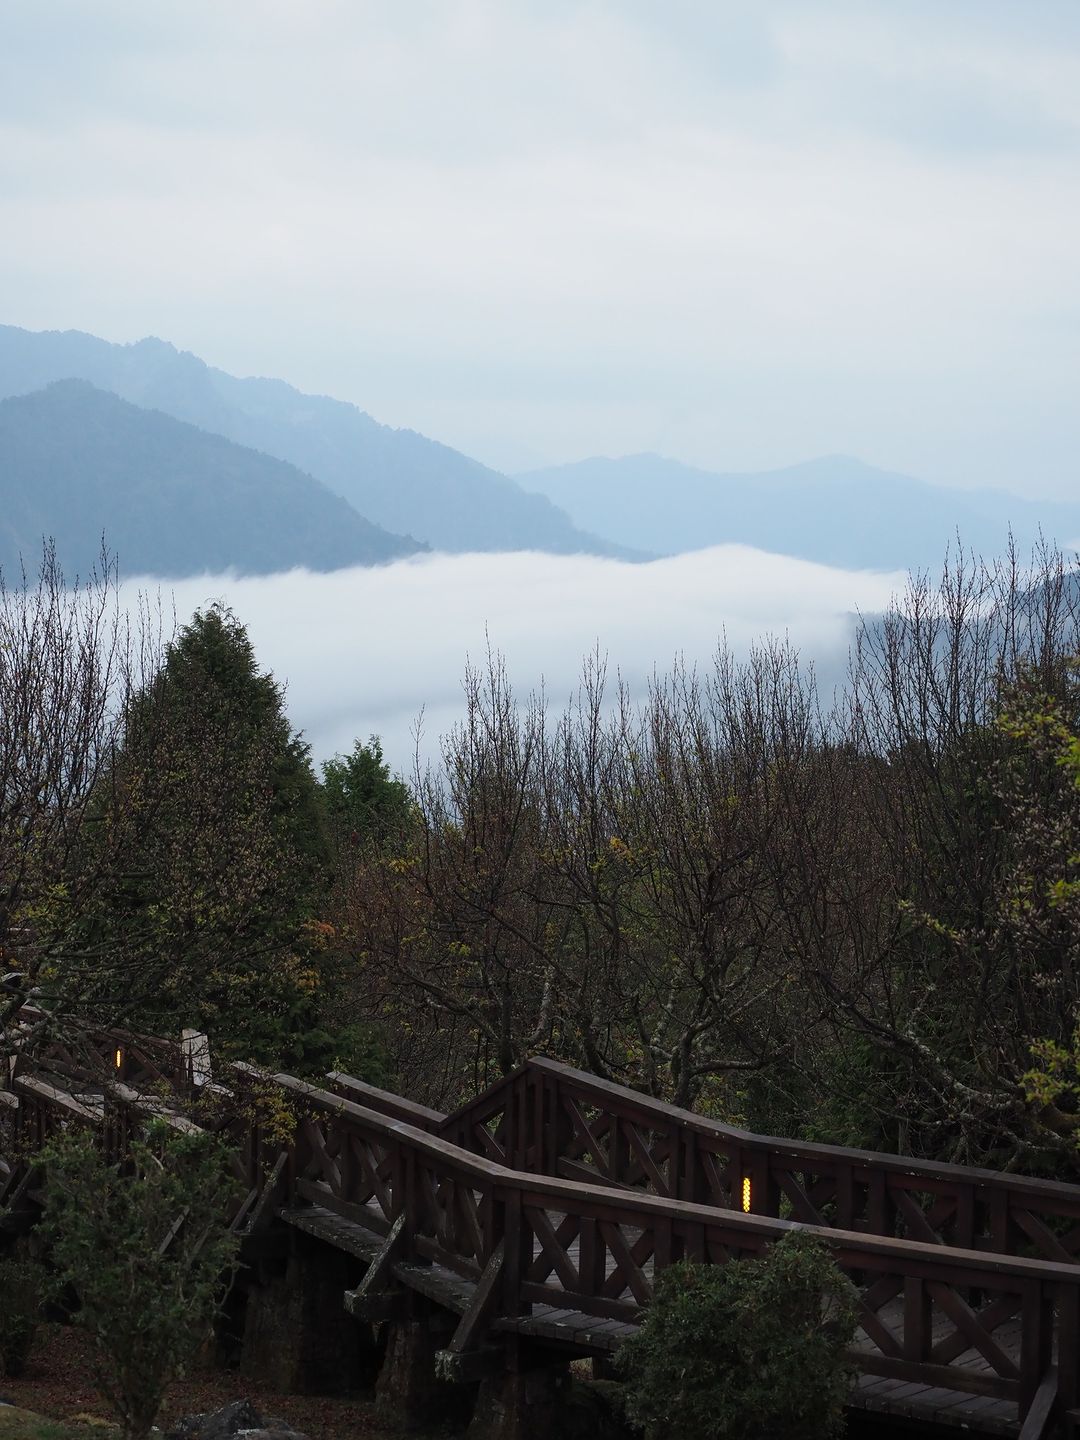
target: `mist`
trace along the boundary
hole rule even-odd
[[[901,573],[848,572],[738,546],[723,546],[644,564],[533,553],[422,556],[384,566],[316,574],[301,570],[268,577],[209,575],[168,582],[146,577],[127,580],[123,593],[130,604],[139,590],[157,596],[182,624],[215,600],[228,604],[248,630],[260,667],[286,686],[288,712],[294,727],[303,730],[317,764],[374,733],[381,737],[388,762],[395,771],[410,774],[417,750],[423,760],[437,756],[438,740],[463,714],[462,679],[467,663],[484,664],[489,647],[503,655],[518,695],[543,688],[551,705],[561,708],[575,691],[585,656],[598,652],[636,695],[643,693],[653,670],[665,671],[677,656],[700,666],[709,665],[721,641],[741,656],[766,636],[788,637],[828,691],[841,682],[858,613],[881,612],[906,581]]]

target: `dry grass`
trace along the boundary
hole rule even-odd
[[[112,1427],[89,1426],[75,1423],[65,1424],[20,1407],[0,1406],[0,1440],[114,1440],[119,1432]]]

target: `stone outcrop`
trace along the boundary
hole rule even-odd
[[[215,1412],[183,1418],[166,1433],[165,1440],[233,1440],[236,1436],[246,1440],[308,1440],[305,1436],[280,1419],[263,1416],[249,1399],[240,1399]]]

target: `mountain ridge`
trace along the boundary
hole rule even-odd
[[[432,547],[449,551],[533,549],[639,558],[625,548],[580,531],[548,499],[525,491],[515,481],[420,433],[386,427],[350,402],[306,394],[280,379],[233,376],[155,336],[121,346],[80,331],[31,331],[0,325],[0,399],[36,390],[55,379],[81,378],[142,408],[151,408],[292,465],[322,482],[371,522],[391,532],[413,534]]]
[[[1029,501],[1002,491],[949,489],[845,455],[824,456],[777,469],[754,472],[715,472],[646,452],[617,458],[602,456],[518,474],[519,481],[563,506],[578,525],[590,526],[602,515],[609,520],[607,533],[620,544],[633,545],[648,536],[653,550],[671,555],[724,543],[738,543],[851,569],[937,569],[948,546],[961,545],[985,554],[1002,553],[1011,533],[1021,549],[1037,543],[1041,535],[1067,546],[1080,537],[1080,505],[1064,501]]]
[[[169,579],[214,570],[233,570],[241,574],[267,574],[302,566],[316,571],[383,563],[428,549],[410,536],[394,535],[367,521],[317,480],[290,465],[155,410],[138,407],[81,379],[62,379],[27,394],[0,399],[0,565],[7,574],[38,559],[45,537],[52,537],[63,569],[85,574],[98,558],[101,535],[125,574],[149,573]]]

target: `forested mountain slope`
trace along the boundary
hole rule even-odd
[[[43,536],[52,536],[65,572],[86,574],[99,553],[103,533],[124,574],[144,572],[170,577],[230,569],[246,574],[271,573],[302,565],[319,571],[390,560],[425,548],[410,538],[394,535],[368,522],[324,485],[292,466],[156,411],[141,409],[82,380],[63,380],[32,393],[0,401],[0,565],[8,578],[19,574],[20,558],[33,573],[41,556]]]
[[[619,547],[577,530],[565,514],[544,497],[527,492],[509,478],[452,449],[412,431],[383,426],[355,406],[326,397],[306,395],[281,380],[233,377],[158,339],[148,338],[131,345],[116,345],[80,332],[34,332],[0,325],[0,397],[28,393],[60,378],[82,378],[141,407],[154,408],[206,430],[284,460],[316,477],[375,524],[400,534],[415,535],[434,548],[450,551],[534,549],[559,553],[621,554]]]

